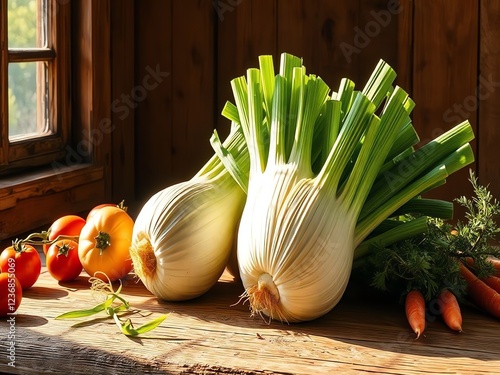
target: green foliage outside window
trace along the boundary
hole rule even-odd
[[[36,131],[37,110],[36,75],[36,63],[10,63],[8,73],[8,92],[9,114],[9,136],[28,133],[32,133]],[[40,47],[37,40],[37,0],[8,0],[8,48],[31,48]]]

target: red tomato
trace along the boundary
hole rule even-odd
[[[62,235],[69,236],[79,236],[82,229],[86,222],[82,217],[75,215],[66,215],[56,219],[49,229],[49,233],[48,240],[51,241],[55,240],[58,236]],[[43,245],[43,250],[46,255],[50,245]]]
[[[31,245],[19,243],[14,243],[13,245],[6,248],[0,255],[0,271],[14,274],[21,284],[23,290],[30,288],[37,281],[41,271],[41,259],[36,249]]]
[[[50,246],[46,256],[46,265],[49,272],[57,281],[70,281],[75,279],[79,276],[83,269],[83,268],[78,255],[78,243],[72,240],[58,240]]]
[[[0,274],[0,317],[3,317],[15,312],[18,308],[21,302],[22,298],[22,287],[18,279],[14,275],[13,273],[5,272]],[[11,270],[12,272],[15,268],[13,265]]]

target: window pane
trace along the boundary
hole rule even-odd
[[[8,48],[38,48],[47,46],[47,0],[8,0]]]
[[[22,137],[46,134],[48,129],[47,124],[48,115],[47,72],[46,64],[42,62],[33,62],[31,63],[13,63],[9,64],[8,86],[9,102],[9,139],[14,140]]]

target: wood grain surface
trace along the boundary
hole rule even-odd
[[[72,320],[54,320],[57,315],[72,310],[93,307],[96,303],[89,289],[88,276],[83,273],[75,282],[57,283],[43,267],[41,277],[32,288],[24,293],[22,303],[15,315],[15,368],[7,366],[9,325],[4,317],[0,322],[0,373],[27,374],[217,374],[352,374],[365,373],[390,374],[495,374],[500,368],[500,322],[468,307],[464,310],[464,333],[454,333],[447,329],[439,318],[429,315],[425,336],[416,341],[406,322],[402,308],[394,301],[363,294],[359,287],[351,285],[338,306],[324,317],[311,322],[289,325],[276,322],[268,324],[260,318],[250,318],[248,305],[236,304],[243,287],[226,273],[206,295],[194,300],[180,303],[160,302],[131,274],[124,279],[122,294],[137,311],[129,316],[136,326],[163,313],[169,313],[169,317],[155,330],[141,337],[127,337],[121,334],[111,318],[104,314]]]
[[[477,136],[482,130],[478,130],[477,117],[477,106],[468,110],[463,110],[464,104],[468,109],[470,99],[475,102],[474,97],[478,81],[478,40],[479,8],[477,0],[466,0],[459,3],[449,0],[425,1],[414,1],[413,20],[412,97],[416,104],[415,109],[412,113],[413,123],[420,137],[420,146],[465,120],[470,122],[476,138],[470,144],[477,156]],[[473,192],[472,185],[468,182],[469,169],[477,170],[478,157],[476,162],[449,176],[446,185],[426,194],[429,197],[452,200],[461,196],[471,196]],[[465,210],[459,205],[455,205],[454,218],[464,218]]]

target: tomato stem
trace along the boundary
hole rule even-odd
[[[126,212],[127,212],[128,208],[129,207],[125,206],[125,200],[123,200],[116,206],[119,208]]]
[[[33,246],[40,245],[50,245],[60,240],[72,240],[78,242],[80,236],[75,236],[61,235],[57,236],[54,240],[48,240],[49,231],[43,231],[40,233],[32,233],[25,238],[21,240],[17,240],[19,243],[33,245]]]
[[[68,255],[69,251],[73,249],[69,242],[64,242],[62,245],[58,246],[58,255],[62,255],[68,257]]]
[[[110,236],[109,234],[105,232],[99,231],[98,235],[94,238],[96,241],[96,249],[97,247],[100,251],[101,256],[102,254],[102,253],[107,247],[111,245],[110,240]]]
[[[24,241],[22,240],[17,239],[12,241],[12,246],[14,250],[18,253],[20,253],[24,251],[25,250]]]

